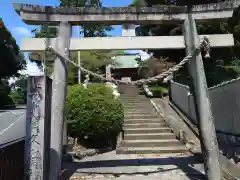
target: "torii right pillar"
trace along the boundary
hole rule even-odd
[[[208,89],[206,80],[202,58],[201,53],[198,53],[190,60],[188,65],[189,71],[190,76],[193,89],[193,94],[195,105],[196,114],[199,122],[199,128],[202,153],[204,157],[204,163],[205,171],[209,180],[222,180],[221,166],[219,162],[219,152],[214,123],[211,106],[208,93]],[[193,52],[199,44],[200,42],[195,22],[192,16],[191,9],[189,7],[189,12],[186,19],[184,23],[184,33],[186,49],[186,53],[189,54]]]

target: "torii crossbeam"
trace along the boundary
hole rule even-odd
[[[73,7],[63,8],[56,7],[25,4],[13,3],[14,7],[16,11],[21,17],[25,23],[35,25],[47,23],[51,24],[56,25],[63,21],[67,21],[73,25],[78,25],[86,23],[99,23],[109,25],[130,23],[131,24],[154,24],[169,23],[173,24],[182,22],[186,19],[187,15],[187,6],[172,6],[148,7],[126,7],[90,8],[77,8]],[[232,17],[233,9],[239,6],[239,0],[231,0],[231,1],[193,6],[193,17],[196,22],[204,22],[211,19],[211,22],[216,21],[222,21]]]

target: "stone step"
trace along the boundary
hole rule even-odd
[[[154,111],[156,110],[148,111],[144,111],[138,112],[140,111],[136,111],[132,110],[134,111],[128,111],[126,112],[125,110],[124,115],[131,115],[129,116],[134,115],[139,115],[137,114],[142,115],[142,114],[145,115],[157,115],[158,117],[158,114]]]
[[[140,101],[142,102],[138,101],[120,101],[125,105],[141,105],[139,104],[144,105],[151,105],[149,101],[145,102],[147,101]]]
[[[138,118],[139,117],[148,119],[152,118],[156,117],[154,118],[158,117],[158,114],[157,113],[151,112],[145,113],[147,112],[143,113],[145,112],[138,113],[134,113],[130,112],[132,113],[124,113],[125,117],[134,117]]]
[[[147,99],[137,99],[128,98],[124,99],[119,99],[123,102],[133,102],[140,103],[145,102],[149,102],[149,100]]]
[[[156,112],[156,110],[152,108],[139,110],[140,109],[135,108],[137,109],[133,108],[135,109],[127,109],[123,112],[128,113],[140,113],[144,112],[145,113],[152,112]]]
[[[143,102],[133,102],[127,101],[129,102],[123,101],[122,102],[123,104],[127,106],[128,105],[137,105],[141,106],[146,105],[151,105],[151,103],[149,101],[145,102],[147,101]]]
[[[150,119],[159,117],[155,114],[151,114],[153,115],[149,114],[141,114],[143,115],[139,114],[134,114],[136,115],[132,114],[130,115],[124,115],[124,118],[127,119]]]
[[[148,103],[149,104],[144,104],[140,103],[132,104],[124,103],[123,106],[125,108],[133,108],[135,107],[140,108],[144,108],[146,107],[151,108],[149,107],[153,108],[152,104]]]
[[[171,133],[150,133],[146,134],[125,134],[124,136],[124,140],[145,140],[152,139],[150,140],[161,139],[172,139],[176,138],[175,134]]]
[[[145,100],[149,99],[142,95],[135,95],[137,94],[133,95],[128,96],[130,95],[124,95],[126,94],[122,95],[122,97],[120,94],[120,99],[130,99],[139,100],[137,99],[142,100],[144,99]]]
[[[134,108],[137,109],[135,108],[140,109],[138,108],[143,109],[148,108],[149,109],[154,107],[150,104],[144,104],[146,105],[140,104],[123,104],[124,109],[125,108],[129,108],[127,109],[132,108],[130,109]]]
[[[162,122],[158,123],[134,123],[136,124],[129,123],[131,124],[127,123],[124,123],[124,128],[147,128],[162,127],[167,127],[166,123]]]
[[[139,91],[140,89],[140,88],[135,86],[129,85],[119,85],[119,88],[125,90],[132,89],[136,90],[135,89]]]
[[[121,97],[120,95],[120,99],[123,101],[141,101],[139,102],[143,101],[145,102],[150,101],[146,98],[142,97]]]
[[[139,90],[128,90],[127,94],[126,92],[123,92],[122,95],[124,97],[143,97],[140,93],[139,95]]]
[[[148,108],[152,108],[154,107],[150,104],[136,104],[138,103],[134,104],[124,103],[123,105],[124,109],[125,107],[128,108],[143,108],[141,109]]]
[[[127,106],[124,106],[124,111],[125,111],[129,112],[130,110],[130,112],[133,111],[141,112],[143,111],[147,112],[145,111],[154,111],[154,108],[151,106],[146,106],[142,107],[134,106],[128,107],[130,106],[125,107]]]
[[[124,134],[137,134],[152,133],[166,133],[171,132],[171,129],[168,127],[157,127],[155,128],[136,128],[138,129],[132,128],[123,128],[124,132]]]
[[[152,113],[156,114],[156,111],[153,109],[147,110],[147,109],[139,111],[141,110],[138,109],[129,109],[124,111],[125,115],[127,112],[128,114],[135,113],[135,114],[137,113],[141,114],[139,113]]]
[[[149,99],[144,95],[145,96],[139,95],[141,96],[137,95],[132,95],[134,96],[128,96],[122,97],[120,98],[124,100],[128,100],[139,101],[137,100],[142,101],[149,101]]]
[[[153,107],[152,104],[148,103],[123,103],[124,108],[125,106],[128,107],[139,107],[137,108],[146,107]]]
[[[125,119],[124,123],[129,124],[137,124],[142,123],[140,124],[147,123],[164,123],[166,122],[162,119],[164,118],[158,118],[154,117],[156,118],[139,118]]]
[[[179,146],[184,145],[181,142],[175,139],[161,139],[157,140],[123,140],[121,144],[123,145],[121,146],[128,147],[160,147],[175,146]]]
[[[124,147],[120,147],[116,149],[117,154],[154,154],[171,153],[183,153],[187,151],[187,148],[183,145],[181,146],[177,146],[169,147],[171,146],[165,147],[159,147],[155,148],[149,147],[150,148],[142,147],[134,148]]]
[[[125,106],[134,106],[132,105],[136,106],[135,105],[140,107],[147,106],[151,106],[153,105],[149,102],[123,102],[122,100],[122,104]]]
[[[144,104],[146,105],[140,104],[129,104],[125,103],[127,104],[123,104],[123,108],[128,109],[138,109],[142,110],[146,108],[149,110],[154,108],[153,107],[151,104]]]
[[[135,116],[140,115],[138,116],[143,115],[145,115],[143,116],[148,115],[157,115],[156,112],[152,111],[139,112],[131,111],[129,112],[124,112],[124,115],[127,116]]]
[[[127,97],[125,96],[126,97],[120,96],[120,99],[123,100],[130,101],[128,100],[135,101],[149,101],[146,97],[140,96]]]
[[[125,89],[120,89],[124,92],[122,93],[125,94],[136,93],[136,94],[140,92],[140,89],[130,88],[125,88],[127,89],[123,88]]]
[[[129,96],[134,96],[132,97],[136,96],[143,97],[140,93],[139,95],[139,90],[134,90],[128,89],[128,90],[122,93],[123,98],[124,97]]]
[[[147,101],[148,102],[144,101],[121,101],[122,103],[126,105],[131,104],[129,105],[134,104],[135,106],[135,104],[139,105],[140,104],[149,104],[147,105],[151,104]]]

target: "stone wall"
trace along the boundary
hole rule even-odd
[[[240,89],[240,80],[236,80],[231,83],[213,88],[209,88],[209,94],[213,116],[219,144],[220,149],[224,155],[231,159],[232,158],[235,162],[239,162],[240,150],[240,93],[239,95]],[[194,95],[190,94],[189,87],[172,81],[170,84],[171,92],[171,99],[172,103],[180,109],[193,123],[197,125],[198,121],[196,116],[193,96]]]
[[[16,143],[0,149],[0,179],[3,180],[20,180],[24,178],[24,148],[25,144],[24,141],[22,141]]]
[[[231,134],[221,133],[217,133],[217,137],[220,151],[221,151],[223,155],[224,155],[228,158],[233,160],[234,162],[239,163],[240,161],[240,136],[233,135]]]

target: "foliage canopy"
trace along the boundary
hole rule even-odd
[[[8,78],[13,76],[17,76],[19,75],[19,71],[24,69],[26,67],[26,63],[23,54],[21,54],[19,47],[17,44],[15,39],[8,30],[4,24],[3,20],[0,17],[0,60],[1,64],[0,69],[0,79],[4,78]]]
[[[211,59],[205,60],[204,58],[204,65],[207,81],[209,87],[220,83],[223,81],[229,80],[237,77],[239,73],[235,71],[237,70],[239,65],[240,52],[238,47],[231,48],[223,48],[211,49]],[[238,7],[234,11],[232,18],[230,18],[228,22],[222,22],[210,24],[197,24],[197,30],[199,34],[223,34],[232,33],[234,36],[236,45],[240,43],[240,27],[239,29],[240,22],[240,12]],[[144,25],[136,27],[136,34],[139,36],[167,36],[182,35],[183,33],[182,24],[178,24],[170,25],[164,24],[162,25]],[[220,0],[206,0],[202,1],[194,0],[195,1],[173,0],[135,0],[132,5],[136,6],[140,6],[142,5],[146,6],[169,5],[185,5],[190,3],[195,4],[204,4],[211,3],[220,2]],[[154,53],[154,58],[159,59],[158,63],[160,63],[161,59],[169,59],[163,63],[172,65],[178,63],[186,56],[184,50],[152,50],[148,52]],[[188,84],[188,74],[186,66],[175,74],[175,80],[180,82],[184,84]],[[145,62],[142,69],[147,69],[148,67],[146,62]]]

